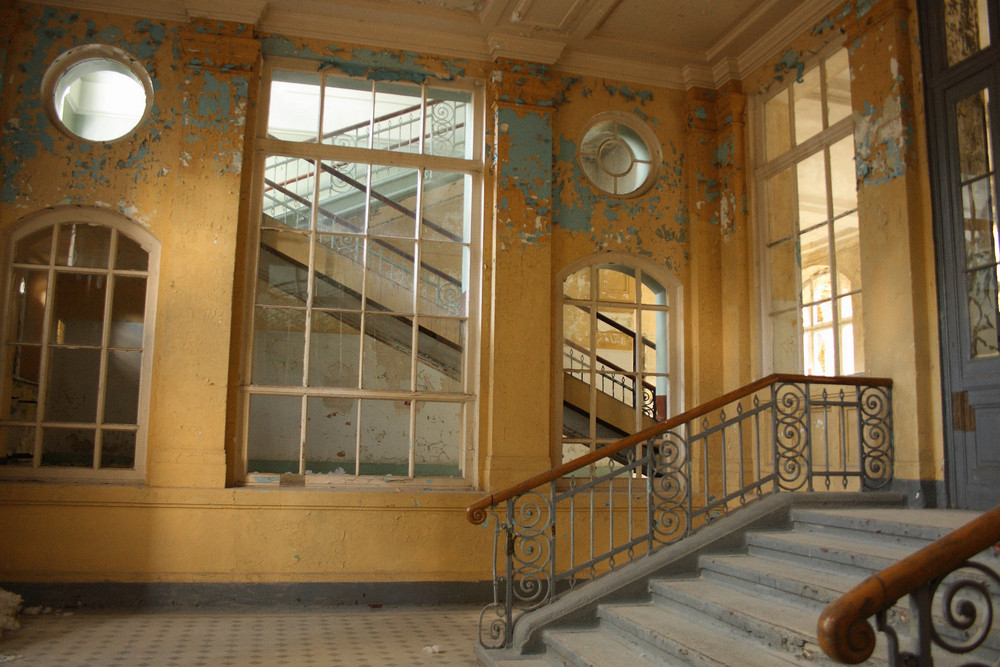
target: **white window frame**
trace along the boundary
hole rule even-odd
[[[243,313],[243,349],[238,446],[236,480],[243,485],[268,487],[277,484],[363,487],[385,483],[403,487],[472,488],[478,484],[477,436],[479,420],[481,281],[484,194],[485,156],[485,87],[482,81],[472,79],[461,81],[431,80],[424,85],[438,90],[449,88],[470,93],[473,107],[471,128],[465,140],[471,143],[472,155],[469,159],[315,143],[288,141],[267,136],[271,81],[275,70],[316,73],[316,63],[286,58],[266,58],[263,66],[254,154],[253,189],[247,247],[247,282]],[[277,155],[328,162],[348,162],[439,171],[463,172],[471,176],[472,183],[465,206],[470,212],[468,308],[466,319],[463,393],[430,394],[413,391],[380,390],[305,386],[257,386],[251,382],[254,329],[253,325],[265,165],[267,157]],[[251,395],[346,398],[462,402],[464,426],[461,447],[460,477],[411,477],[344,474],[340,475],[307,475],[300,443],[300,469],[297,475],[253,474],[248,468],[248,445]],[[411,409],[410,440],[410,469],[413,470],[413,413]],[[353,78],[332,70],[322,70],[340,78]],[[299,429],[305,429],[306,412],[303,408]]]
[[[10,311],[13,269],[13,255],[16,243],[21,239],[39,230],[59,224],[92,224],[112,229],[136,242],[148,253],[148,263],[146,272],[113,270],[114,275],[144,275],[146,279],[145,311],[144,312],[134,467],[129,469],[38,466],[37,453],[34,467],[0,466],[0,479],[27,479],[49,481],[82,481],[104,483],[144,481],[146,472],[149,409],[151,392],[152,364],[160,257],[160,242],[145,228],[112,211],[84,206],[62,206],[27,215],[7,233],[3,303],[3,322],[5,327],[12,315]],[[6,352],[0,359],[0,377],[6,378],[9,372]],[[112,275],[112,270],[88,269],[87,273]],[[103,394],[107,377],[101,375],[99,391]],[[108,347],[105,333],[102,349],[106,351]],[[111,315],[105,311],[105,323]],[[6,345],[6,332],[3,338]]]
[[[818,153],[826,152],[837,142],[854,135],[854,122],[853,113],[826,127],[816,134],[793,146],[773,159],[767,160],[765,129],[766,125],[765,104],[777,95],[787,95],[796,78],[790,71],[782,81],[774,81],[757,92],[752,98],[750,115],[753,138],[751,160],[753,167],[753,195],[756,218],[756,259],[759,289],[758,300],[761,336],[761,361],[763,374],[792,370],[775,368],[771,300],[772,291],[768,231],[768,204],[765,184],[768,179]],[[803,283],[798,257],[796,257],[797,325],[798,367],[794,372],[802,372],[804,367],[804,336],[802,291]],[[845,47],[842,43],[835,41],[824,46],[807,62],[803,73],[817,68],[832,55]],[[831,308],[835,316],[831,326],[837,339],[839,335],[839,318],[836,314],[836,299],[846,297],[842,292],[831,297]],[[789,110],[789,132],[795,127],[794,105],[790,99]],[[832,277],[838,275],[835,255],[831,254],[831,263],[828,267]],[[839,340],[835,345],[836,354],[835,367],[841,369],[840,346]],[[830,170],[828,157],[826,168],[828,195],[830,187]],[[853,346],[864,345],[863,339],[858,337],[856,328]],[[862,288],[852,290],[851,294],[861,294]],[[856,369],[854,374],[864,373],[864,368]],[[794,204],[797,208],[798,195],[796,190]],[[826,86],[825,75],[820,84]]]

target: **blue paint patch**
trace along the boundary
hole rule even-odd
[[[864,16],[870,12],[877,0],[857,0],[856,5],[856,17],[860,18]]]
[[[551,212],[552,194],[552,140],[550,122],[547,114],[542,112],[517,110],[503,107],[497,110],[498,140],[501,135],[508,139],[506,160],[499,165],[498,186],[501,190],[519,190],[527,209],[526,216],[547,219]],[[551,231],[546,225],[546,229],[536,229],[532,232],[522,232],[521,237],[525,242],[535,242],[539,234],[547,234]],[[525,224],[536,224],[533,220]]]
[[[794,70],[797,82],[801,83],[805,65],[801,60],[801,52],[797,53],[793,50],[789,49],[774,66],[775,79],[781,81],[787,71]]]
[[[717,167],[733,166],[735,149],[734,146],[734,138],[731,136],[722,142],[713,153],[713,165]]]
[[[653,101],[653,93],[647,90],[632,90],[629,86],[625,85],[616,86],[605,83],[604,87],[610,96],[618,95],[622,96],[625,100],[632,102],[637,100],[642,104]]]

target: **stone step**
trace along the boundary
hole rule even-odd
[[[959,510],[882,508],[848,509],[839,510],[798,508],[791,511],[792,524],[797,528],[846,536],[853,536],[860,532],[869,537],[874,535],[903,544],[923,545],[939,539],[978,516],[977,512]]]
[[[750,555],[771,558],[791,564],[858,577],[859,581],[874,572],[885,568],[919,549],[917,544],[898,544],[859,534],[853,538],[821,532],[797,530],[793,531],[753,532],[746,535],[747,550]]]
[[[739,665],[747,667],[798,664],[806,662],[810,656],[805,653],[797,656],[787,652],[775,651],[754,642],[744,634],[733,633],[729,627],[668,606],[651,602],[636,604],[614,604],[602,605],[599,614],[602,630],[641,644],[661,653],[660,664],[696,665],[700,666]]]
[[[602,667],[610,665],[625,665],[637,667],[657,667],[664,664],[661,654],[650,647],[646,647],[634,642],[624,641],[615,635],[598,628],[580,630],[566,630],[546,631],[544,635],[551,664],[572,667]]]

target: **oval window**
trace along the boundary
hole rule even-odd
[[[582,170],[593,184],[606,193],[619,196],[637,196],[648,190],[658,177],[661,155],[658,142],[652,131],[637,117],[623,112],[604,112],[592,118],[583,134],[578,155]]]
[[[153,92],[151,79],[142,64],[120,49],[105,45],[86,45],[69,50],[58,57],[47,70],[42,83],[43,100],[50,119],[60,130],[72,137],[97,142],[110,142],[126,136],[146,118],[152,108]]]

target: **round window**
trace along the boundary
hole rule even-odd
[[[650,188],[658,176],[661,157],[658,141],[652,131],[637,117],[623,112],[603,112],[592,119],[583,134],[578,155],[581,167],[586,175],[596,187],[607,193],[620,196],[638,196]]]
[[[142,64],[120,49],[105,45],[85,45],[65,52],[54,61],[43,78],[42,91],[46,111],[54,125],[71,137],[91,141],[110,142],[126,136],[147,117],[152,107],[153,91],[151,79]]]

